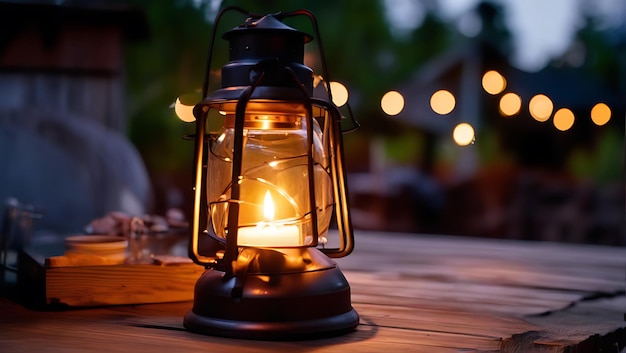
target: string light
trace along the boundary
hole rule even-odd
[[[491,95],[495,95],[503,92],[507,85],[506,80],[500,73],[494,70],[490,70],[483,75],[482,80],[482,85],[484,90]]]
[[[436,113],[441,115],[445,115],[450,113],[455,108],[456,100],[453,94],[446,90],[440,90],[432,94],[430,101],[431,109]]]
[[[545,122],[550,119],[554,110],[554,103],[546,94],[537,94],[530,99],[528,106],[529,112],[532,118],[539,122]],[[430,99],[431,110],[440,115],[446,115],[452,112],[456,105],[456,98],[450,91],[442,89],[433,93]],[[488,94],[495,95],[503,92],[507,86],[506,78],[495,70],[489,70],[482,76],[482,87]],[[503,116],[510,117],[520,113],[522,105],[522,100],[519,94],[508,92],[501,97],[499,103],[499,111]],[[404,109],[404,98],[398,91],[388,91],[381,100],[381,106],[384,112],[389,115],[397,115]],[[454,128],[453,135],[454,141],[460,146],[465,146],[475,141],[474,129],[469,123],[460,123]],[[562,108],[554,113],[553,124],[560,131],[567,131],[572,127],[575,121],[574,113],[569,108]],[[612,114],[610,107],[606,104],[601,102],[594,105],[591,110],[590,117],[593,123],[598,126],[603,126],[610,121]]]
[[[553,119],[553,123],[556,128],[561,131],[566,131],[572,127],[574,123],[575,118],[573,113],[570,109],[566,108],[560,108],[555,114]]]
[[[500,100],[499,107],[501,114],[505,116],[512,116],[518,114],[521,109],[521,104],[522,102],[520,96],[514,93],[508,93],[503,95]]]
[[[332,99],[334,104],[338,107],[340,107],[347,103],[349,96],[347,88],[342,84],[343,83],[333,81],[331,82],[330,83],[330,87],[332,94]]]
[[[186,104],[181,101],[181,97],[176,99],[174,106],[174,110],[176,114],[179,119],[185,122],[191,122],[195,121],[195,117],[193,113],[193,109],[195,104]]]
[[[591,109],[591,118],[594,123],[599,126],[605,125],[610,120],[611,116],[611,111],[609,107],[604,103],[598,103]]]
[[[390,116],[394,116],[398,114],[403,110],[404,106],[404,98],[400,92],[394,91],[389,91],[382,97],[381,102],[381,107],[384,112]]]
[[[473,126],[468,123],[460,123],[454,128],[453,133],[453,138],[456,144],[460,146],[467,146],[475,141],[475,132]]]
[[[544,122],[548,120],[552,114],[553,108],[553,104],[551,100],[545,94],[539,94],[530,99],[529,106],[529,110],[532,117],[536,120],[540,122]]]

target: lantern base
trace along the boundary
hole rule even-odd
[[[284,272],[276,272],[277,258],[297,259],[291,254],[286,254],[282,251],[274,250],[247,248],[256,254],[254,264],[247,264],[251,271],[228,278],[223,271],[212,269],[205,271],[196,283],[193,308],[184,317],[184,326],[190,331],[203,334],[229,337],[271,340],[290,340],[323,337],[345,333],[354,330],[359,322],[359,316],[351,306],[349,285],[336,264],[314,248],[297,249],[302,257],[296,258],[307,263],[304,271],[293,271],[283,261]],[[270,273],[263,270],[271,269]]]
[[[186,328],[190,331],[206,335],[236,338],[264,340],[291,340],[310,339],[328,337],[339,335],[353,331],[358,324],[359,318],[355,310],[351,309],[349,312],[328,318],[304,321],[272,322],[241,321],[222,319],[200,316],[191,311],[186,314],[184,323]]]

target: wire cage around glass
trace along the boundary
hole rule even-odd
[[[229,62],[222,68],[222,87],[208,95],[194,108],[196,119],[196,177],[192,236],[190,257],[208,268],[196,283],[193,308],[184,318],[185,327],[199,333],[252,338],[289,338],[343,332],[354,329],[360,320],[351,305],[349,285],[334,261],[329,258],[346,256],[353,250],[353,239],[347,201],[347,185],[344,174],[340,126],[341,115],[331,99],[313,98],[313,77],[311,69],[303,65],[304,44],[312,38],[282,23],[282,18],[304,14],[311,18],[317,33],[314,17],[306,10],[291,13],[260,16],[251,13],[245,23],[223,35],[229,42]],[[329,243],[328,233],[334,214],[338,230],[338,240]],[[213,134],[208,128],[210,119],[219,121],[220,130]],[[202,252],[200,235],[209,240],[208,254]]]
[[[249,103],[244,119],[243,146],[241,173],[237,181],[239,189],[239,217],[237,221],[237,246],[276,247],[315,246],[316,242],[325,243],[333,208],[333,201],[329,160],[323,145],[328,143],[317,120],[307,119],[304,105],[274,102],[262,104]],[[209,231],[219,238],[227,238],[229,205],[232,198],[232,169],[235,134],[234,124],[235,114],[220,110],[224,115],[224,125],[215,141],[211,145],[208,157],[211,168],[208,172],[207,198],[209,202]],[[309,124],[312,132],[309,137]]]

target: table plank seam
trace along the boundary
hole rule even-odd
[[[188,330],[183,327],[177,327],[161,325],[149,324],[133,323],[128,324],[128,326],[130,326],[140,328],[144,328],[161,330],[174,331],[181,331],[188,332]]]
[[[448,335],[471,337],[491,339],[495,341],[502,341],[501,337],[486,335],[475,334],[461,333],[448,331],[436,330],[430,330],[399,326],[389,325],[381,325],[375,324],[359,323],[359,326],[373,327],[380,328],[394,329],[406,331],[411,331],[427,333],[450,334]]]
[[[555,313],[564,311],[571,308],[575,306],[579,303],[597,300],[602,299],[608,299],[615,298],[626,295],[626,291],[622,290],[618,290],[611,292],[586,292],[590,295],[585,296],[578,300],[572,302],[568,305],[559,309],[549,310],[541,313],[526,315],[528,317],[541,317],[550,315]]]

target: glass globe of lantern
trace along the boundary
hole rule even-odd
[[[313,141],[312,148],[315,210],[311,210],[312,203],[309,199],[309,189],[305,186],[309,183],[307,121],[304,106],[275,103],[258,111],[249,108],[244,119],[244,147],[242,157],[242,175],[238,184],[240,190],[238,223],[239,227],[238,246],[249,245],[283,247],[313,245],[313,237],[315,233],[324,239],[329,228],[333,207],[331,178],[327,171],[329,167],[328,156],[323,147],[324,136],[317,120],[313,119],[311,128]],[[235,134],[234,123],[234,112],[225,112],[225,123],[216,141],[212,143],[208,162],[210,175],[207,179],[207,198],[209,202],[209,231],[221,238],[227,238],[229,205],[232,195],[232,169]],[[274,211],[271,219],[265,214],[268,204],[264,195],[269,195]],[[317,212],[317,232],[313,231],[311,212]]]

